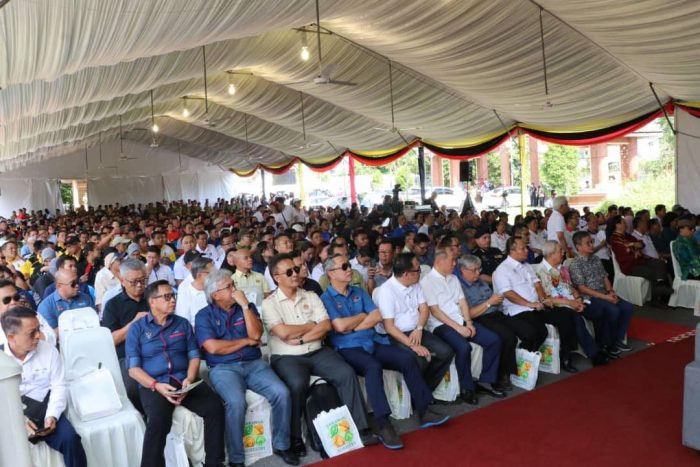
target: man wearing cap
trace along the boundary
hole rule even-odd
[[[491,235],[489,226],[484,222],[475,232],[475,237],[476,247],[470,252],[481,259],[481,274],[480,279],[489,284],[492,284],[492,274],[500,264],[507,256],[498,249],[491,247]],[[458,269],[454,274],[459,275]]]
[[[145,262],[145,255],[142,254],[141,249],[139,244],[133,242],[128,245],[126,252],[126,257],[137,259]],[[146,245],[146,252],[148,248]]]
[[[115,248],[120,255],[126,254],[127,246],[131,241],[126,237],[119,236],[115,236],[110,243],[110,247]]]
[[[59,269],[55,276],[56,290],[43,300],[38,307],[38,311],[46,320],[58,335],[58,318],[63,311],[87,307],[94,308],[94,303],[90,295],[80,291],[76,270]]]
[[[95,303],[99,310],[102,305],[104,295],[109,290],[120,285],[119,274],[119,267],[121,263],[121,258],[117,252],[113,252],[106,255],[103,268],[99,270],[95,278]]]

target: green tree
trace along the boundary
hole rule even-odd
[[[495,151],[489,153],[485,156],[487,159],[488,173],[483,175],[479,174],[479,176],[484,178],[484,180],[490,180],[496,185],[500,185],[501,175],[501,157],[499,152]]]
[[[675,149],[675,135],[665,118],[659,118],[659,124],[663,133],[660,142],[660,158],[646,161],[642,163],[640,168],[642,173],[651,178],[658,178],[664,174],[671,173],[674,171]]]
[[[578,193],[579,183],[579,153],[576,147],[550,144],[547,151],[544,155],[543,162],[540,168],[542,175],[543,182],[560,194],[572,195]]]
[[[71,206],[73,205],[73,199],[72,184],[68,183],[60,183],[60,191],[62,203]]]

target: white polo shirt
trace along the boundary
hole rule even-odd
[[[492,276],[494,292],[498,294],[503,294],[509,291],[514,291],[524,299],[531,302],[538,302],[539,298],[534,285],[539,279],[530,265],[520,263],[510,256],[497,267]],[[513,303],[507,299],[503,300],[503,312],[507,315],[514,316],[522,312],[531,310],[531,308]]]
[[[200,310],[208,305],[206,298],[205,292],[198,290],[193,287],[192,282],[180,286],[178,290],[177,300],[175,314],[188,320],[194,329],[195,323],[195,316]]]
[[[453,274],[444,276],[433,268],[420,282],[421,288],[427,304],[429,306],[437,305],[443,313],[460,325],[464,325],[464,318],[459,307],[459,301],[465,298],[461,285],[457,277]],[[436,328],[444,324],[431,314],[427,324],[427,329],[432,332]]]
[[[606,234],[604,229],[598,231],[594,237],[591,233],[594,243],[594,247],[598,247],[601,243],[607,245],[594,253],[601,259],[610,260],[610,255],[606,240]]]
[[[420,315],[418,306],[427,302],[426,301],[419,284],[414,284],[408,287],[403,285],[393,276],[373,292],[373,300],[380,310],[381,314],[384,319],[394,319],[394,323],[397,328],[403,332],[411,332],[417,327]],[[376,327],[377,332],[381,334],[386,334],[383,324],[379,323]]]
[[[558,210],[553,210],[548,220],[547,225],[547,240],[559,241],[557,233],[560,232],[565,232],[566,228],[564,218],[562,214]]]

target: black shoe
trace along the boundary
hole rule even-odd
[[[575,367],[571,361],[572,360],[569,360],[564,363],[563,368],[564,371],[574,374],[574,373],[578,373],[579,370]]]
[[[503,392],[505,396],[505,393],[510,391],[513,389],[512,385],[507,386],[501,382],[496,382],[498,383],[492,383],[491,386],[495,391]]]
[[[591,357],[592,364],[594,367],[604,365],[609,363],[610,359],[605,355],[604,351],[601,350]]]
[[[503,398],[507,396],[504,391],[495,388],[493,384],[489,385],[492,387],[488,387],[478,383],[475,383],[476,392],[483,393],[495,398]]]
[[[363,445],[366,446],[370,446],[378,444],[380,442],[379,441],[376,436],[371,430],[368,429],[364,430],[360,433],[360,437]]]
[[[391,422],[387,422],[379,431],[377,437],[382,444],[388,449],[395,450],[402,449],[404,445],[401,439],[395,430]]]
[[[627,352],[632,350],[632,348],[628,345],[622,342],[616,342],[615,344],[615,348],[621,352]]]
[[[510,381],[510,375],[507,375],[499,380],[496,387],[500,390],[507,391],[511,391],[515,388],[514,387]],[[494,387],[493,383],[491,387]]]
[[[299,457],[290,449],[286,450],[273,450],[273,453],[281,458],[286,464],[291,465],[295,465],[293,466],[299,465]]]
[[[301,438],[295,438],[297,439],[292,439],[291,444],[290,450],[299,457],[305,457],[307,454],[306,448],[304,442]]]
[[[460,394],[461,397],[464,402],[471,405],[477,405],[478,403],[478,399],[474,390],[463,390]]]
[[[420,428],[426,428],[440,425],[448,421],[450,417],[447,415],[437,413],[428,408],[425,412],[420,418]]]
[[[228,465],[230,467],[245,467],[245,463],[241,463],[229,462]]]
[[[609,345],[611,346],[606,346],[604,349],[607,353],[614,356],[618,356],[621,354],[621,350],[619,349],[614,345]]]

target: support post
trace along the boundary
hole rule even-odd
[[[350,184],[350,195],[352,204],[357,202],[357,194],[355,180],[355,162],[353,158],[349,155],[348,160]]]
[[[261,178],[262,184],[262,195],[265,199],[266,197],[265,178],[265,172],[263,169],[259,169],[260,171]]]
[[[297,172],[299,188],[299,199],[303,202],[301,203],[305,205],[306,197],[304,182],[304,164],[301,162],[297,162]]]
[[[420,201],[421,206],[426,198],[425,193],[426,172],[425,174],[425,158],[424,149],[421,144],[418,148],[418,170],[419,176],[421,203]]]
[[[526,209],[526,194],[525,171],[526,159],[525,140],[525,136],[523,132],[519,131],[518,137],[519,155],[520,160],[521,192],[521,214],[524,218]]]

